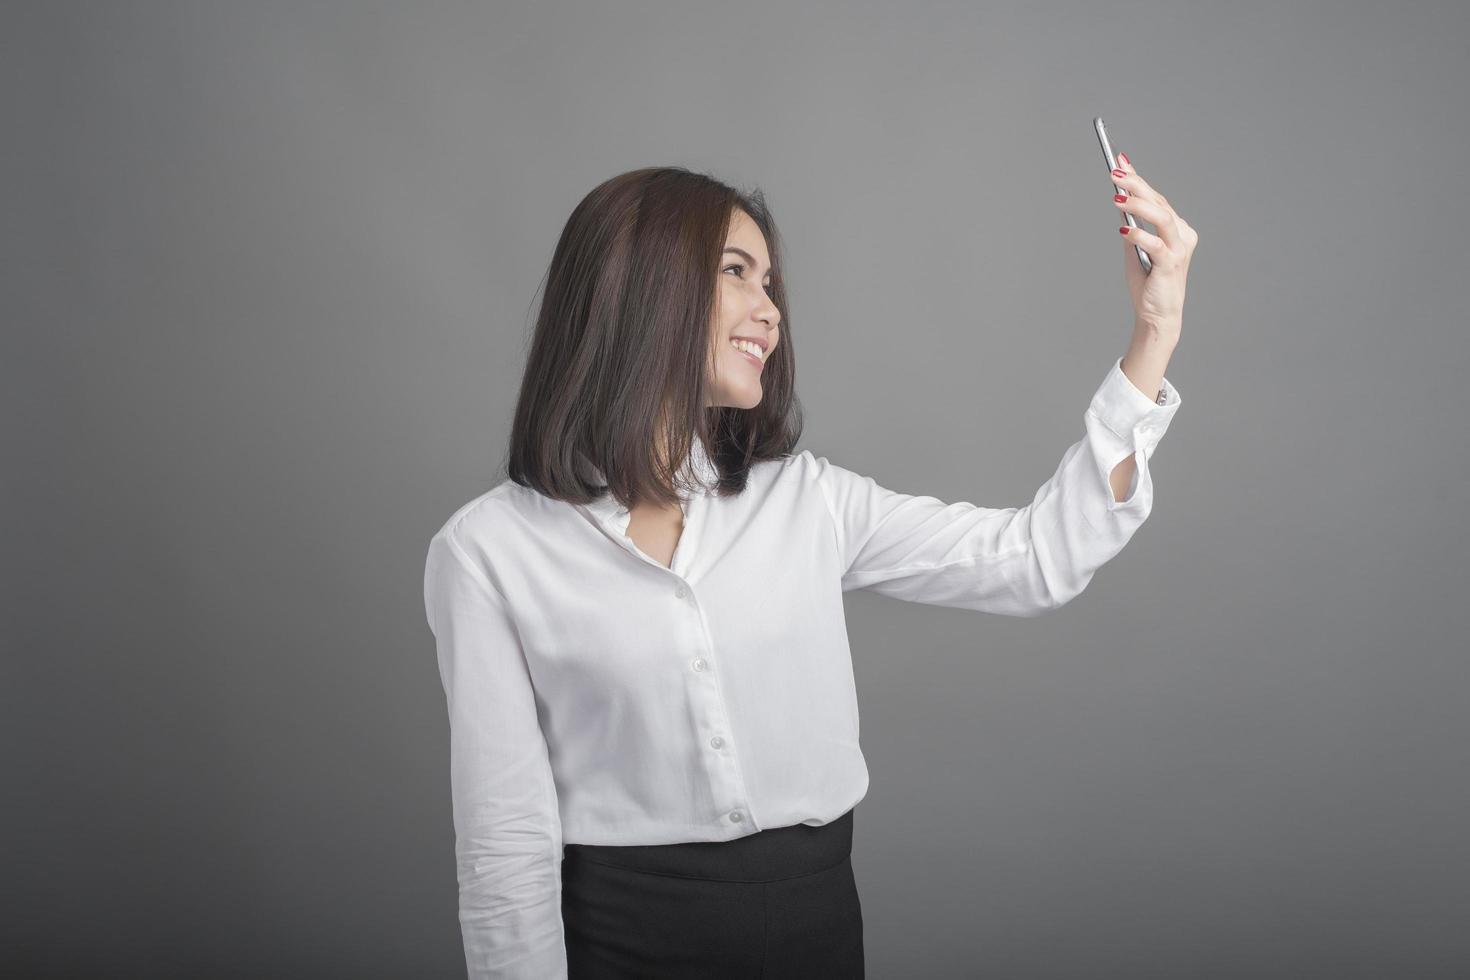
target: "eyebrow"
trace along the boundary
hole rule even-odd
[[[743,257],[752,267],[757,264],[754,258],[747,252],[737,247],[726,247],[723,252],[733,252]],[[767,275],[770,275],[770,271],[768,268]]]

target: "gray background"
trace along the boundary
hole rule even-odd
[[[1025,505],[1083,430],[1082,411],[1132,329],[1117,216],[1089,120],[1100,113],[1136,165],[1199,230],[1182,341],[1167,372],[1186,402],[1153,461],[1156,507],[1131,544],[1063,611],[1026,621],[851,594],[849,616],[872,783],[854,824],[871,977],[1450,977],[1470,973],[1467,625],[1467,115],[1470,13],[1463,4],[659,4],[73,3],[5,4],[2,38],[3,168],[5,783],[3,957],[33,975],[457,977],[464,969],[456,914],[445,709],[420,593],[426,541],[453,509],[498,481],[538,285],[569,210],[600,180],[636,166],[677,163],[766,191],[785,235],[806,430],[802,445],[897,489],[994,506]]]

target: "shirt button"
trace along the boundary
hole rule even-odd
[[[682,599],[689,595],[687,589],[681,585],[675,591],[675,597]]]
[[[707,662],[702,658],[697,658],[692,662],[692,666],[695,671],[704,671],[707,666]]]
[[[715,736],[710,739],[710,745],[717,749],[724,745],[724,741],[722,737],[719,736]]]
[[[733,823],[740,823],[743,819],[743,814],[737,810],[729,813],[729,820]]]

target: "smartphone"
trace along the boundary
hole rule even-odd
[[[1096,135],[1107,163],[1110,179],[1112,169],[1122,169],[1118,165],[1110,144],[1103,119],[1099,116],[1092,119]],[[1135,250],[1144,273],[1151,273],[1151,261],[1147,253],[1139,246],[1135,244]],[[1134,228],[1139,227],[1131,213],[1123,212],[1125,223]],[[1122,189],[1115,184],[1115,192],[1122,193]]]

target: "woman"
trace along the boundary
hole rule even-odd
[[[793,339],[775,230],[762,198],[677,167],[636,170],[599,185],[573,212],[555,250],[514,419],[508,479],[458,509],[430,541],[424,598],[450,714],[452,792],[463,940],[471,978],[862,977],[862,915],[850,860],[853,808],[868,789],[842,595],[859,587],[904,600],[1033,617],[1069,602],[1130,538],[1152,509],[1148,460],[1181,402],[1162,372],[1178,338],[1192,231],[1130,167],[1114,180],[1128,191],[1119,207],[1156,224],[1162,237],[1125,227],[1125,263],[1138,319],[1129,352],[1112,365],[1084,414],[1085,432],[1027,507],[996,509],[897,492],[795,446],[801,431]],[[1152,256],[1153,272],[1145,278],[1132,251],[1136,242]]]

